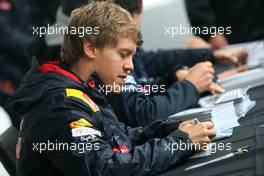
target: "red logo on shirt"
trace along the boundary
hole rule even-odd
[[[119,152],[123,154],[125,154],[129,152],[129,151],[125,145],[121,145],[123,146],[113,148],[112,150],[115,154],[115,152]]]
[[[6,11],[10,11],[12,8],[12,4],[9,2],[5,0],[0,0],[0,10]]]

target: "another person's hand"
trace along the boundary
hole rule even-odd
[[[238,65],[241,64],[246,64],[247,62],[248,57],[248,53],[246,49],[244,48],[231,48],[229,49],[225,49],[217,50],[213,51],[213,55],[216,59],[216,63],[221,65],[234,64]]]
[[[187,39],[186,46],[186,48],[211,48],[211,45],[204,40],[200,37],[194,36],[190,37],[192,38]]]
[[[193,84],[197,89],[200,93],[205,91],[208,90],[213,81],[214,75],[214,70],[211,62],[203,62],[199,63],[194,66],[189,70],[189,74],[187,75],[185,79]]]
[[[179,124],[179,130],[180,130],[187,133],[189,137],[193,144],[195,144],[195,149],[197,150],[201,150],[203,146],[205,146],[209,143],[210,143],[212,138],[214,137],[216,133],[213,123],[209,121],[207,122],[200,122],[196,119],[192,120],[191,120],[183,122]]]
[[[214,37],[211,37],[208,41],[214,49],[219,49],[227,46],[228,44],[228,42],[225,36],[218,34]]]
[[[229,70],[222,72],[218,74],[218,78],[221,78],[219,79],[224,78],[237,74],[238,73],[240,73],[246,71],[247,71],[247,70],[246,66],[241,65],[241,66],[233,68]]]

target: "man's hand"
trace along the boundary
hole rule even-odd
[[[210,91],[212,94],[217,93],[223,93],[225,91],[219,84],[212,82],[213,83],[209,86],[209,90],[207,91]],[[189,74],[190,73],[189,70],[183,69],[178,70],[176,72],[176,76],[178,80],[184,80]]]
[[[226,91],[218,84],[213,82],[210,86],[209,89],[209,91],[213,94],[218,93],[222,93]]]
[[[246,49],[244,48],[231,48],[229,49],[225,49],[217,50],[213,51],[213,55],[216,59],[216,63],[221,65],[234,64],[238,65],[241,64],[246,64],[247,62],[248,57],[248,53]]]
[[[218,78],[225,78],[236,74],[239,73],[246,71],[247,71],[247,70],[246,66],[241,65],[241,66],[233,68],[229,70],[222,72],[218,74]]]
[[[186,46],[186,48],[211,48],[211,45],[204,40],[200,37],[194,36],[190,37],[192,38],[187,39]]]
[[[209,88],[212,83],[214,76],[214,70],[212,66],[212,63],[208,62],[203,62],[197,64],[193,67],[190,69],[189,73],[186,77],[185,79],[192,83],[197,89],[200,93],[205,91],[208,90],[209,90]]]
[[[209,41],[208,41],[214,49],[218,49],[228,46],[228,42],[225,36],[218,34],[214,37],[209,38]]]
[[[216,132],[214,128],[214,126],[212,122],[200,122],[196,119],[193,120],[187,121],[186,121],[179,124],[179,130],[180,130],[187,133],[191,141],[196,145],[196,149],[201,150],[203,146],[204,146],[211,142],[211,139],[215,136]]]

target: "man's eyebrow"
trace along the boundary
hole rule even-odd
[[[133,50],[126,48],[122,48],[118,50],[120,51],[124,52],[123,51],[127,52],[127,54],[133,54],[134,53]]]

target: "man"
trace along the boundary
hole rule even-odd
[[[155,175],[182,161],[196,150],[208,144],[215,133],[212,122],[199,122],[195,120],[180,123],[169,121],[157,121],[144,128],[131,128],[119,122],[109,106],[99,87],[103,86],[110,87],[123,84],[128,72],[133,70],[132,56],[135,52],[140,33],[127,12],[118,6],[107,2],[93,2],[72,12],[68,29],[79,29],[83,27],[90,29],[93,33],[85,33],[84,37],[80,37],[77,33],[66,33],[62,47],[62,62],[57,61],[46,63],[30,71],[25,78],[21,87],[9,105],[18,115],[23,116],[16,150],[18,176],[28,175]],[[177,149],[172,151],[165,146],[178,145],[199,146],[183,150]],[[91,80],[92,73],[96,75],[97,80]]]

